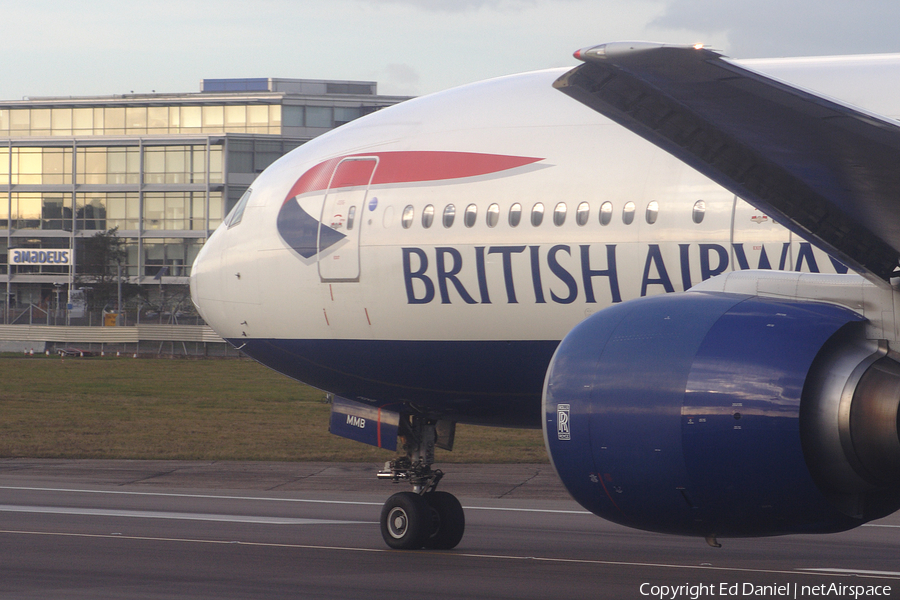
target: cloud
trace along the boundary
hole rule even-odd
[[[421,79],[420,75],[416,69],[408,64],[393,63],[388,65],[385,69],[385,75],[382,80],[386,87],[389,88],[392,95],[416,95],[420,94],[419,86]]]
[[[519,11],[534,6],[540,0],[381,0],[380,4],[392,4],[412,7],[426,11],[437,12],[458,13],[476,11],[486,8],[502,11]]]
[[[798,0],[790,3],[779,0],[759,0],[755,2],[727,2],[720,0],[668,0],[661,15],[649,23],[650,27],[665,31],[687,32],[700,38],[707,36],[725,40],[726,47],[720,49],[737,58],[816,55],[852,54],[900,51],[900,43],[894,31],[900,18],[900,3],[883,0],[855,3],[832,0]]]

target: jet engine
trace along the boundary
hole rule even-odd
[[[900,399],[900,364],[887,357],[886,344],[865,339],[865,320],[849,309],[829,303],[777,300],[720,292],[688,292],[634,300],[602,310],[576,326],[559,345],[546,376],[543,399],[545,442],[555,468],[571,495],[588,510],[611,521],[646,530],[711,538],[842,531],[888,514],[900,507],[900,444],[898,414]]]

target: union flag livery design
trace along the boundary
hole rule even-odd
[[[391,152],[357,154],[333,158],[318,164],[301,175],[286,196],[277,218],[277,228],[284,241],[306,260],[344,239],[346,234],[325,223],[302,207],[300,201],[304,195],[325,191],[329,193],[333,191],[364,186],[378,186],[394,184],[453,180],[499,173],[538,162],[541,158],[462,152],[432,151],[399,151]]]

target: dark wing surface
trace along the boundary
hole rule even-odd
[[[591,48],[575,53],[585,63],[563,75],[555,84],[558,89],[659,146],[825,250],[871,280],[884,284],[896,271],[900,254],[900,123],[811,93],[738,65],[709,49],[642,43],[614,43]]]

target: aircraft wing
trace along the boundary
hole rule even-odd
[[[598,46],[576,52],[575,56],[586,62],[557,79],[555,87],[662,148],[822,248],[869,279],[884,285],[896,271],[900,254],[900,123],[792,86],[736,64],[706,48],[623,42]]]

